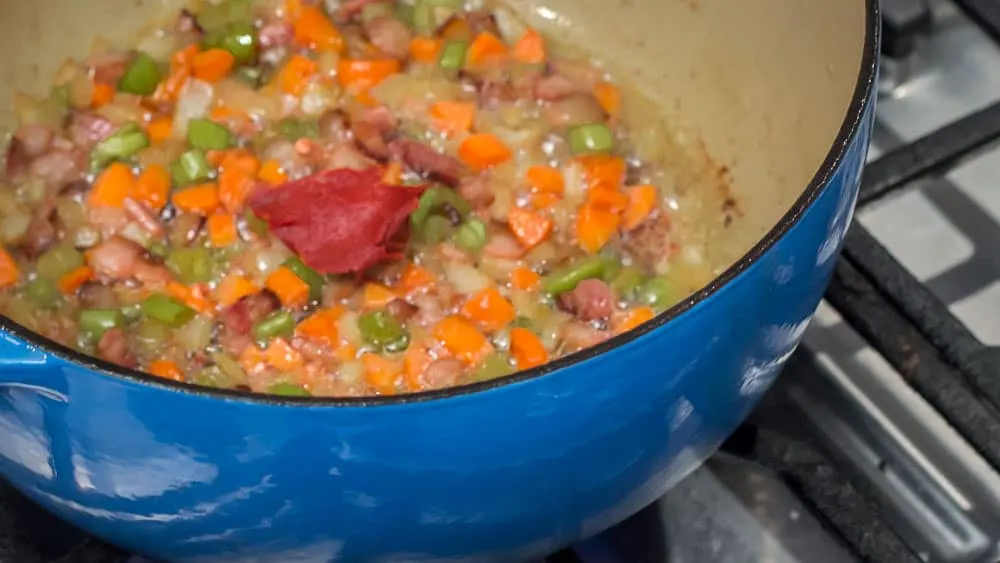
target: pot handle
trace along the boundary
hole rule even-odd
[[[0,329],[0,383],[12,381],[27,373],[43,368],[48,362],[48,355],[38,349],[34,346],[18,338],[5,330]]]

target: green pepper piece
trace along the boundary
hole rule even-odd
[[[156,241],[151,244],[148,250],[153,255],[162,258],[166,258],[169,254],[170,250],[169,246],[165,243],[161,241]]]
[[[486,226],[484,222],[478,219],[470,219],[461,225],[455,233],[454,238],[456,245],[465,250],[473,252],[477,251],[483,248],[487,241],[487,235]]]
[[[120,128],[113,134],[97,144],[91,152],[90,159],[92,168],[97,169],[102,168],[113,161],[130,158],[141,150],[149,146],[149,140],[140,127],[134,123],[128,123]]]
[[[636,291],[644,281],[644,277],[640,271],[633,267],[626,267],[619,272],[611,281],[610,285],[615,294],[620,298],[625,299],[632,299]]]
[[[444,217],[436,215],[427,219],[419,231],[419,239],[426,244],[435,245],[447,239],[453,229],[450,221]]]
[[[120,310],[114,309],[85,309],[80,312],[79,322],[79,326],[82,332],[86,334],[94,340],[99,340],[107,330],[114,328],[119,328],[124,325],[124,318]]]
[[[439,57],[438,64],[441,69],[448,71],[457,71],[462,69],[465,63],[467,48],[467,43],[463,41],[449,41],[444,46]]]
[[[542,285],[545,291],[551,294],[556,295],[572,290],[583,280],[602,277],[606,264],[604,258],[599,256],[585,258],[570,265],[556,270],[542,279]]]
[[[363,340],[369,344],[377,347],[387,353],[401,352],[409,346],[409,334],[397,320],[386,312],[380,310],[362,314],[358,320],[358,327]]]
[[[301,119],[293,117],[287,117],[278,122],[277,127],[278,132],[288,140],[293,141],[303,138],[317,138],[319,135],[319,129],[318,120],[312,119]]]
[[[615,146],[615,142],[614,135],[607,125],[600,123],[593,123],[576,126],[570,129],[568,133],[568,139],[571,152],[576,155],[598,153],[606,153],[612,151]]]
[[[509,374],[514,371],[508,359],[499,354],[492,354],[486,358],[473,375],[474,381],[484,381],[498,378]]]
[[[233,54],[238,64],[251,64],[256,60],[258,40],[256,30],[251,23],[241,22],[229,24],[218,46]]]
[[[187,284],[210,282],[214,274],[214,262],[208,249],[197,247],[192,248],[181,248],[173,250],[168,256],[165,262],[168,268],[183,282]]]
[[[192,149],[180,155],[177,160],[171,164],[171,173],[174,184],[178,186],[184,186],[193,183],[210,179],[213,172],[212,168],[208,161],[204,152],[197,149]]]
[[[666,279],[658,276],[649,279],[636,289],[636,301],[643,304],[651,306],[656,312],[661,312],[678,302],[679,297],[675,287]]]
[[[152,294],[145,299],[141,305],[142,314],[151,319],[161,322],[171,327],[176,328],[182,326],[192,319],[195,315],[195,311],[176,300],[164,294]]]
[[[42,278],[38,278],[28,283],[25,289],[25,296],[27,300],[37,307],[43,309],[52,309],[59,303],[61,296],[59,291],[54,281]]]
[[[187,137],[189,144],[196,149],[206,150],[224,150],[230,148],[233,144],[233,137],[229,130],[225,127],[206,118],[199,118],[188,121]]]
[[[471,204],[452,189],[445,186],[435,185],[424,192],[419,199],[418,208],[410,215],[411,225],[418,230],[432,214],[447,206],[452,208],[464,219],[471,210]]]
[[[160,321],[148,317],[141,320],[136,326],[133,331],[135,335],[137,345],[141,347],[144,352],[149,355],[154,355],[162,351],[165,342],[169,341],[172,328]],[[140,303],[140,312],[142,311],[142,307]]]
[[[265,239],[269,234],[269,225],[265,220],[258,217],[250,210],[246,211],[245,218],[248,228],[255,234]]]
[[[146,53],[138,51],[119,81],[118,89],[123,92],[143,96],[147,96],[153,94],[160,80],[161,74],[156,62]]]
[[[41,278],[52,280],[57,280],[64,275],[77,268],[84,265],[85,261],[83,254],[78,251],[72,246],[66,243],[62,243],[44,252],[38,259],[36,265],[36,273]]]
[[[266,342],[272,338],[282,336],[291,336],[294,330],[295,323],[294,319],[290,313],[283,310],[279,310],[258,322],[252,328],[252,333],[255,339],[262,342]]]
[[[246,382],[247,377],[245,372],[241,366],[234,360],[224,353],[218,352],[210,354],[212,359],[223,374],[227,376],[235,384]]]
[[[300,386],[288,383],[277,383],[268,388],[268,393],[275,395],[299,397],[307,397],[312,395],[309,392]]]
[[[413,26],[418,35],[425,36],[429,36],[433,35],[437,27],[435,19],[433,6],[428,3],[421,0],[417,1],[413,8]]]
[[[291,257],[282,264],[288,268],[298,277],[310,287],[310,300],[319,300],[322,296],[322,292],[325,281],[321,275],[305,264],[297,257]]]

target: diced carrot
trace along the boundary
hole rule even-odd
[[[309,285],[300,278],[291,270],[285,266],[281,266],[269,275],[265,282],[265,286],[278,297],[281,302],[285,307],[294,308],[303,306],[309,302],[310,289]]]
[[[458,151],[460,159],[475,171],[481,171],[508,161],[513,156],[510,150],[497,136],[486,133],[478,133],[468,136],[461,144]]]
[[[227,213],[216,213],[208,218],[206,225],[210,243],[217,248],[224,248],[238,241],[238,236],[234,216]]]
[[[652,308],[646,306],[642,306],[630,310],[623,313],[612,316],[612,326],[615,334],[620,334],[628,331],[650,320],[656,315]]]
[[[255,294],[259,291],[258,287],[247,277],[235,274],[230,274],[221,281],[217,287],[215,293],[216,298],[222,308],[228,307],[236,303],[243,298]]]
[[[366,91],[376,86],[391,75],[399,73],[401,69],[399,61],[391,59],[344,59],[338,62],[337,78],[341,86],[348,88],[354,88],[359,91]]]
[[[90,266],[84,265],[78,267],[63,275],[59,280],[57,284],[60,291],[65,295],[75,295],[80,286],[94,277],[94,271]]]
[[[441,342],[449,352],[471,366],[477,364],[493,351],[493,347],[479,329],[470,321],[462,316],[452,315],[443,319],[434,327],[432,332],[435,339]]]
[[[171,184],[171,176],[165,166],[154,163],[146,166],[133,185],[128,197],[136,201],[144,204],[151,209],[158,212],[166,206]]]
[[[192,67],[194,59],[200,51],[200,47],[197,43],[193,43],[177,51],[172,55],[170,63],[172,67]]]
[[[185,212],[199,214],[203,216],[208,216],[218,210],[221,205],[218,185],[210,182],[201,184],[178,191],[173,194],[172,201],[173,205],[178,209]]]
[[[594,94],[599,103],[606,113],[612,117],[618,117],[621,112],[622,103],[620,90],[614,85],[610,83],[601,81],[594,87]]]
[[[541,276],[537,273],[530,269],[525,267],[519,267],[512,272],[510,278],[511,287],[525,291],[531,291],[537,289],[541,280]]]
[[[339,332],[337,323],[343,312],[342,308],[337,307],[333,308],[321,310],[314,313],[296,326],[296,333],[300,335],[326,344],[333,348],[337,347],[340,341]]]
[[[477,322],[486,331],[497,331],[512,323],[516,316],[516,311],[510,301],[500,293],[496,287],[488,287],[471,296],[463,305],[462,314]]]
[[[259,179],[274,185],[279,185],[287,182],[288,177],[283,171],[279,162],[273,159],[269,159],[261,163],[260,169],[257,175]]]
[[[402,273],[396,286],[397,290],[403,295],[408,295],[417,290],[428,287],[436,281],[435,275],[425,268],[412,263],[408,263]]]
[[[255,373],[267,368],[266,363],[266,358],[264,350],[262,350],[256,345],[252,344],[245,347],[240,355],[238,362],[243,369],[249,373]]]
[[[627,193],[628,197],[628,203],[622,215],[622,228],[627,231],[635,230],[649,215],[656,206],[657,198],[657,191],[655,186],[649,185],[641,185],[630,188]]]
[[[151,142],[158,143],[171,138],[173,129],[173,122],[171,117],[162,117],[161,118],[153,119],[149,124],[147,128],[147,132]]]
[[[394,160],[387,165],[382,177],[382,182],[388,185],[400,185],[402,181],[403,167],[399,162]]]
[[[244,109],[232,107],[223,103],[218,99],[215,106],[210,111],[209,116],[211,120],[219,122],[232,121],[246,123],[250,121],[251,117],[249,113]]]
[[[357,360],[357,347],[350,343],[344,342],[334,350],[334,354],[337,359],[342,362],[347,362]]]
[[[407,389],[412,392],[420,391],[423,387],[422,376],[427,367],[431,364],[433,360],[426,347],[419,345],[411,345],[404,354],[403,359],[404,382]]]
[[[539,366],[547,362],[549,357],[548,352],[539,337],[529,330],[522,328],[513,328],[510,334],[510,345],[511,353],[517,365],[517,369],[524,370]]]
[[[581,248],[590,253],[595,253],[605,246],[618,229],[620,219],[619,215],[604,207],[585,204],[579,209],[576,224],[576,234],[578,243]]]
[[[508,49],[505,43],[490,32],[485,31],[478,34],[468,48],[467,55],[467,60],[470,65],[479,65],[494,59],[502,58],[508,54]]]
[[[185,380],[179,367],[175,362],[167,360],[154,360],[149,364],[148,373],[155,376],[175,381],[182,382]]]
[[[589,189],[586,193],[586,202],[591,205],[603,207],[617,213],[622,211],[629,205],[629,196],[616,189],[607,187],[604,185],[598,185]]]
[[[219,166],[218,178],[219,188],[219,197],[222,204],[229,213],[236,214],[241,212],[246,199],[256,183],[256,179],[261,166],[259,161],[252,153],[242,150],[228,152],[225,156]]]
[[[302,6],[302,0],[286,0],[284,3],[284,12],[285,18],[289,21],[293,21],[299,16]]]
[[[444,42],[439,39],[420,37],[419,36],[412,39],[410,45],[410,55],[413,60],[424,63],[433,63],[437,61]]]
[[[396,299],[397,295],[389,288],[381,284],[369,282],[364,285],[362,293],[362,306],[366,309],[378,309],[384,307]]]
[[[318,6],[308,5],[303,5],[298,8],[298,13],[294,15],[292,23],[294,40],[300,45],[314,50],[338,53],[343,53],[345,49],[345,43],[341,34],[333,23]]]
[[[362,356],[362,364],[366,380],[379,394],[390,395],[397,393],[397,381],[399,376],[402,372],[402,366],[397,362],[382,357],[373,353],[367,353]]]
[[[110,207],[121,207],[128,196],[135,181],[131,169],[126,165],[120,162],[113,162],[96,179],[87,199],[88,204],[93,207],[105,206]]]
[[[598,154],[578,157],[577,162],[581,165],[589,188],[601,185],[614,189],[621,188],[625,179],[626,169],[625,160],[620,156]]]
[[[234,66],[235,62],[235,56],[228,51],[218,48],[213,48],[196,54],[192,61],[192,71],[195,77],[206,82],[216,82],[226,77]]]
[[[21,277],[20,269],[16,262],[3,246],[0,246],[0,288],[8,287],[17,283]]]
[[[537,165],[529,168],[526,173],[526,183],[533,192],[548,193],[554,194],[560,196],[564,194],[565,182],[562,172],[557,168],[546,166]]]
[[[208,299],[200,288],[196,289],[196,286],[189,287],[175,281],[170,281],[167,285],[166,289],[168,294],[172,297],[198,312],[205,314],[211,314],[214,308],[212,302]]]
[[[513,207],[508,213],[508,225],[520,244],[525,248],[529,249],[533,248],[548,238],[553,228],[553,220],[545,215],[521,208]]]
[[[451,134],[470,131],[474,121],[476,110],[476,105],[471,102],[449,101],[440,101],[432,104],[430,111],[431,116],[437,128]]]
[[[531,204],[537,209],[541,210],[550,208],[557,204],[561,200],[560,196],[552,193],[540,192],[541,193],[536,193],[531,196]]]
[[[290,345],[284,338],[274,338],[269,342],[265,352],[266,362],[278,370],[285,371],[290,371],[295,370],[303,366],[304,362],[302,354],[290,346]]]
[[[538,31],[532,28],[528,28],[512,49],[512,54],[515,60],[528,64],[540,64],[546,62],[546,51],[544,39]]]
[[[91,101],[91,106],[94,108],[99,108],[111,102],[115,94],[115,89],[112,85],[104,83],[94,83]]]
[[[297,96],[301,95],[309,81],[318,72],[318,66],[316,62],[301,54],[295,54],[288,61],[278,74],[278,84],[281,91],[285,93]]]
[[[160,102],[167,102],[176,101],[177,97],[192,74],[192,66],[194,58],[200,50],[198,44],[192,44],[174,53],[171,58],[170,71],[167,76],[158,86],[153,95],[153,99]]]

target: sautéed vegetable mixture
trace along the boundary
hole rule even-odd
[[[439,389],[499,377],[589,347],[651,319],[710,280],[698,235],[684,232],[685,207],[654,164],[637,158],[622,115],[629,110],[618,85],[588,58],[573,56],[499,6],[470,6],[457,0],[345,0],[340,2],[225,0],[199,3],[145,32],[135,47],[121,50],[99,41],[86,59],[65,61],[45,98],[17,95],[18,127],[11,137],[0,195],[0,311],[17,323],[78,351],[174,381],[282,395],[347,396],[384,395]]]

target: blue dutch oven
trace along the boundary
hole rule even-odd
[[[673,127],[688,124],[714,159],[727,165],[743,215],[733,224],[734,264],[705,289],[638,329],[545,366],[486,383],[401,397],[336,400],[268,397],[176,384],[80,355],[0,318],[0,473],[35,501],[81,528],[125,548],[165,561],[509,562],[540,556],[610,527],[656,499],[710,454],[750,411],[795,348],[825,289],[852,215],[873,119],[879,33],[878,1],[714,0],[605,2],[598,0],[513,1],[535,23],[603,53],[662,106]],[[64,54],[79,52],[99,29],[103,36],[138,27],[161,2],[49,0],[6,4],[0,43],[5,83],[26,87],[48,75]],[[0,107],[9,107],[10,92],[4,92]]]

